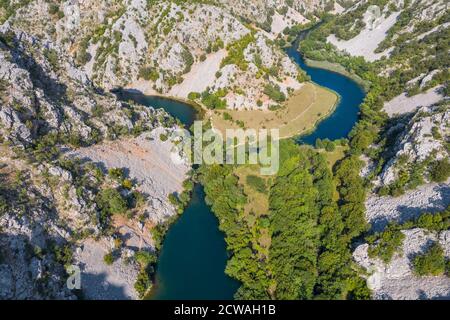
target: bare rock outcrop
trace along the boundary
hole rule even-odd
[[[447,259],[449,255],[448,249],[450,245],[449,241],[450,231],[444,231],[440,233],[431,232],[418,228],[402,231],[405,236],[401,250],[395,254],[389,264],[384,263],[378,259],[373,259],[368,256],[368,244],[364,244],[357,247],[353,254],[354,260],[367,270],[368,273],[367,284],[373,292],[374,299],[405,299],[409,300],[414,299],[450,299],[450,278],[446,276],[430,276],[420,277],[414,274],[411,260],[418,254],[426,250],[432,243],[437,242],[445,249]]]

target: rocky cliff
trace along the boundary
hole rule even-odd
[[[58,44],[12,28],[6,23],[0,29],[0,250],[0,299],[73,299],[83,296],[87,298],[108,299],[138,298],[152,285],[142,272],[147,266],[142,258],[153,254],[156,245],[149,229],[176,214],[176,209],[168,200],[168,194],[182,191],[182,183],[189,168],[186,164],[174,169],[165,167],[171,163],[171,141],[162,142],[158,136],[175,128],[175,120],[162,111],[118,101],[115,96],[94,86],[88,76]],[[82,291],[70,291],[65,283],[69,274],[75,272],[71,265],[80,267]],[[159,154],[160,160],[149,168],[147,175],[134,174],[141,164],[132,162],[133,157],[143,161],[147,158],[154,159],[154,154]],[[141,150],[113,150],[107,140],[115,140],[113,147],[123,143],[128,147],[139,142]],[[153,173],[170,169],[173,180]],[[107,160],[100,155],[109,149]],[[114,158],[128,160],[109,163]],[[123,171],[121,167],[127,167],[129,174]],[[136,279],[141,279],[139,286],[135,285]],[[162,189],[154,188],[161,183]]]

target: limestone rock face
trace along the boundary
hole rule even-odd
[[[402,223],[418,217],[425,212],[429,212],[433,213],[445,210],[450,204],[450,187],[448,182],[439,184],[435,183],[422,185],[415,189],[406,191],[403,195],[397,197],[385,196],[381,197],[376,195],[369,195],[365,203],[366,209],[366,219],[371,223],[373,231],[382,231],[389,222],[395,222]]]
[[[393,148],[394,154],[384,168],[380,176],[382,184],[386,185],[394,181],[397,177],[398,171],[408,164],[422,162],[431,156],[435,160],[439,160],[448,157],[448,153],[445,147],[445,143],[450,135],[450,131],[447,124],[450,122],[450,110],[434,107],[423,107],[418,110],[413,118],[407,123],[403,127],[401,135]]]
[[[65,232],[55,225],[54,218],[48,217],[48,213],[41,208],[27,212],[28,217],[18,217],[18,212],[11,211],[3,215],[0,219],[0,226],[4,231],[0,235],[0,243],[2,258],[0,262],[0,279],[1,284],[0,299],[73,299],[77,298],[66,288],[64,270],[62,266],[56,262],[53,254],[49,252],[48,242],[53,241],[60,244],[63,240],[62,236]]]
[[[114,133],[108,132],[107,127],[121,126],[130,130],[138,124],[144,129],[152,127],[152,119],[155,115],[154,109],[142,107],[136,109],[138,117],[131,117],[126,105],[120,102],[111,94],[99,93],[90,80],[87,74],[76,66],[71,58],[65,54],[58,44],[47,40],[43,41],[36,37],[12,28],[5,23],[0,30],[9,39],[8,43],[0,42],[0,77],[2,93],[0,101],[0,130],[8,140],[14,144],[24,146],[29,145],[40,136],[53,132],[62,132],[66,135],[76,137],[89,144],[99,137],[105,137]]]
[[[57,40],[30,34],[10,26],[8,22],[1,26],[0,57],[0,290],[0,299],[77,299],[77,295],[67,285],[70,268],[75,267],[81,271],[81,290],[91,299],[140,299],[133,285],[141,268],[134,259],[134,254],[142,250],[150,252],[155,250],[150,227],[163,222],[177,212],[168,199],[169,193],[182,191],[182,183],[189,168],[188,164],[168,168],[172,179],[165,188],[157,186],[168,180],[152,167],[146,167],[153,179],[143,179],[137,172],[133,191],[144,191],[142,208],[136,209],[133,218],[117,216],[105,218],[98,204],[99,194],[107,187],[116,187],[128,198],[133,194],[131,190],[120,190],[118,181],[107,181],[104,186],[98,183],[98,174],[105,168],[102,164],[75,157],[72,152],[80,146],[104,145],[105,139],[116,139],[115,144],[124,143],[133,133],[142,145],[150,140],[145,139],[145,131],[156,139],[152,151],[154,156],[164,152],[167,158],[159,161],[170,164],[171,140],[160,146],[159,133],[175,129],[175,120],[164,111],[119,101],[113,94],[105,92],[94,85],[86,72],[79,68]],[[80,28],[81,2],[69,0],[62,8],[67,14],[65,27],[74,32]],[[103,256],[111,251],[118,257],[111,266],[105,264]],[[142,161],[140,150],[131,150],[126,156]],[[116,165],[133,171],[132,164],[125,161]],[[129,30],[130,39],[139,38],[134,28]],[[122,49],[124,56],[131,57],[126,44]],[[114,234],[105,228],[105,223],[110,224]],[[46,8],[48,4],[37,1]]]
[[[381,261],[377,259],[371,259],[367,254],[368,244],[364,244],[357,247],[353,254],[354,260],[367,270],[369,274],[367,281],[369,288],[374,291],[374,299],[431,299],[435,298],[442,299],[446,299],[450,298],[450,279],[445,276],[435,276],[419,277],[413,274],[411,261],[417,254],[426,250],[432,242],[438,242],[445,250],[447,259],[449,244],[448,239],[450,231],[444,231],[440,233],[430,232],[418,228],[402,231],[405,236],[401,250],[395,255],[390,263],[386,265]]]

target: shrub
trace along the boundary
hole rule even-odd
[[[139,69],[139,77],[144,79],[145,80],[150,81],[148,80],[156,81],[159,77],[159,75],[158,71],[152,68],[147,66],[144,66]]]
[[[105,110],[103,106],[99,105],[95,105],[92,109],[92,115],[96,117],[100,117],[104,114]]]
[[[157,259],[157,257],[153,254],[147,251],[138,251],[134,256],[136,260],[140,265],[142,268],[146,268],[150,265],[156,263]]]
[[[442,137],[442,136],[439,131],[439,128],[435,126],[433,126],[432,129],[432,134],[433,138],[438,140],[443,138]]]
[[[315,148],[318,149],[322,149],[324,148],[324,144],[320,138],[317,138],[315,142]]]
[[[70,264],[72,262],[73,256],[73,252],[69,244],[61,247],[56,245],[53,247],[53,251],[58,262],[65,266]]]
[[[423,228],[428,230],[432,230],[439,231],[444,230],[450,227],[450,222],[448,218],[447,216],[446,218],[446,212],[450,212],[447,208],[447,211],[443,213],[439,214],[439,213],[434,214],[430,213],[426,213],[420,216],[417,221],[417,225],[419,228]]]
[[[432,181],[437,182],[443,182],[447,180],[450,175],[450,163],[448,159],[444,157],[444,159],[436,161],[431,165],[430,172],[430,177]]]
[[[210,93],[206,91],[202,93],[202,103],[209,109],[222,109],[226,108],[226,100],[220,98],[223,96],[223,93],[218,93],[220,92],[214,93]]]
[[[124,172],[123,168],[110,168],[108,171],[108,175],[113,179],[118,181],[122,181],[124,178]]]
[[[53,70],[57,70],[59,67],[59,61],[58,54],[55,50],[51,49],[45,49],[44,54],[44,55],[47,59],[50,65],[52,66]]]
[[[182,57],[185,63],[185,68],[183,72],[184,73],[189,73],[194,62],[194,58],[190,52],[187,48],[185,48],[182,53]]]
[[[396,251],[403,243],[404,235],[398,228],[397,224],[392,224],[387,227],[383,232],[376,234],[367,238],[368,242],[371,243],[368,252],[370,257],[379,257],[383,262],[388,263],[390,262],[393,256]]]
[[[335,143],[332,141],[328,139],[326,139],[323,141],[325,146],[325,150],[328,152],[331,152],[335,150]]]
[[[194,183],[191,180],[187,179],[185,181],[184,179],[182,186],[183,184],[183,189],[186,191],[192,191],[194,187]]]
[[[414,271],[417,275],[422,276],[430,275],[435,276],[442,275],[445,271],[446,263],[443,250],[438,243],[434,243],[422,254],[417,255],[414,259],[413,262]]]
[[[227,112],[224,112],[223,115],[223,119],[228,121],[232,121],[233,119],[231,115]]]
[[[105,254],[103,258],[104,261],[106,265],[112,265],[114,262],[114,257],[112,252]]]
[[[145,204],[146,198],[143,193],[142,193],[138,191],[133,191],[132,194],[133,202],[132,206],[134,207],[132,208],[139,208],[143,206]]]
[[[266,188],[266,184],[264,179],[260,177],[253,175],[248,175],[246,178],[246,183],[250,186],[255,190],[261,193],[265,193],[267,191]]]
[[[331,152],[335,150],[335,142],[332,141],[328,139],[323,139],[317,138],[315,142],[315,148],[318,149],[324,149],[329,152]]]
[[[48,8],[48,12],[50,15],[54,15],[58,13],[59,9],[59,6],[57,4],[51,3]]]
[[[133,185],[132,181],[129,179],[124,179],[122,183],[122,186],[124,189],[131,190],[131,189]]]
[[[177,196],[173,193],[171,194],[169,194],[168,199],[171,204],[177,207],[178,206],[180,205],[180,202]]]
[[[191,100],[195,100],[199,98],[200,98],[201,94],[200,96],[200,93],[196,92],[190,92],[188,95],[188,99]]]
[[[87,51],[87,49],[89,45],[89,38],[87,37],[83,39],[82,39],[79,45],[78,52],[77,50],[76,57],[76,63],[79,65],[84,65],[91,60],[92,57],[91,56]]]

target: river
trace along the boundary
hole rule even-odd
[[[232,299],[235,292],[239,286],[238,282],[227,276],[224,272],[227,260],[227,252],[223,233],[219,231],[217,219],[205,203],[203,188],[196,184],[192,200],[181,216],[170,228],[164,240],[156,272],[156,289],[151,296],[152,299]],[[310,76],[312,81],[335,92],[341,97],[333,113],[325,119],[320,122],[312,132],[297,139],[299,143],[313,144],[317,138],[327,138],[332,140],[346,137],[356,122],[358,117],[359,106],[364,98],[364,91],[358,84],[349,78],[331,71],[307,66],[297,49],[299,41],[305,37],[308,31],[303,31],[293,45],[286,49],[286,53]],[[164,109],[188,127],[192,124],[196,117],[196,110],[189,105],[182,102],[160,97],[146,96],[137,92],[123,91],[117,94],[123,100],[133,100],[140,104]]]
[[[317,84],[332,90],[339,95],[339,101],[333,113],[319,123],[311,133],[300,137],[296,140],[300,143],[314,144],[317,138],[334,140],[347,137],[356,122],[358,118],[359,107],[365,97],[365,93],[362,87],[353,80],[341,74],[324,69],[317,68],[306,65],[303,58],[297,49],[299,42],[310,31],[303,31],[299,38],[295,41],[293,45],[285,50],[289,57],[294,61],[310,76],[312,81]]]

